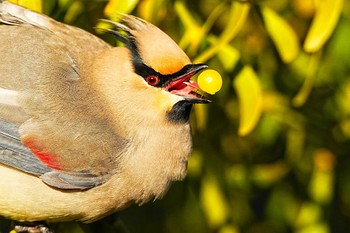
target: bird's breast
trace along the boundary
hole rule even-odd
[[[169,124],[164,126],[140,128],[138,133],[135,137],[127,156],[125,156],[123,162],[125,171],[134,187],[134,192],[144,194],[139,197],[135,194],[136,199],[140,198],[142,200],[135,200],[142,202],[148,200],[149,198],[160,197],[166,192],[171,182],[183,179],[187,171],[187,163],[192,147],[192,143],[189,124]]]

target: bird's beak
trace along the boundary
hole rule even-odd
[[[169,80],[166,84],[166,90],[173,94],[183,97],[187,101],[191,103],[210,103],[211,101],[199,94],[200,88],[196,82],[190,80],[192,76],[196,74],[200,71],[208,67],[207,65],[203,64],[189,64],[179,71],[171,76]]]

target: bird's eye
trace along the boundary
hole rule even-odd
[[[154,75],[149,75],[151,76],[147,76],[145,79],[148,84],[152,86],[156,86],[159,82],[159,77],[158,77]]]

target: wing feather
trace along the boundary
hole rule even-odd
[[[51,170],[41,163],[21,142],[19,138],[18,130],[19,126],[13,123],[9,123],[2,120],[0,120],[0,163],[4,164],[8,166],[13,167],[34,175],[41,175]]]
[[[74,172],[56,171],[49,168],[44,164],[22,144],[19,138],[18,130],[19,126],[18,125],[0,120],[0,163],[20,170],[30,174],[38,176],[47,184],[53,187],[68,190],[83,190],[98,186],[108,180],[109,175],[101,176],[95,175],[87,171]]]
[[[118,157],[126,146],[127,142],[117,135],[107,121],[99,100],[82,80],[86,79],[91,72],[91,62],[100,51],[111,48],[108,44],[93,35],[78,28],[60,23],[48,17],[8,2],[0,0],[0,97],[0,164],[12,167],[27,173],[38,176],[48,185],[60,189],[88,189],[99,185],[107,181],[118,169]],[[52,155],[61,167],[49,167],[45,162],[46,156]],[[25,141],[36,142],[33,148],[26,148]]]

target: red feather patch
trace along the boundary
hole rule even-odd
[[[58,160],[56,159],[57,155],[44,152],[43,153],[44,150],[34,141],[36,140],[29,139],[25,139],[23,142],[23,143],[35,156],[39,158],[39,160],[49,167],[50,168],[57,170],[62,170],[61,165],[60,167]]]

